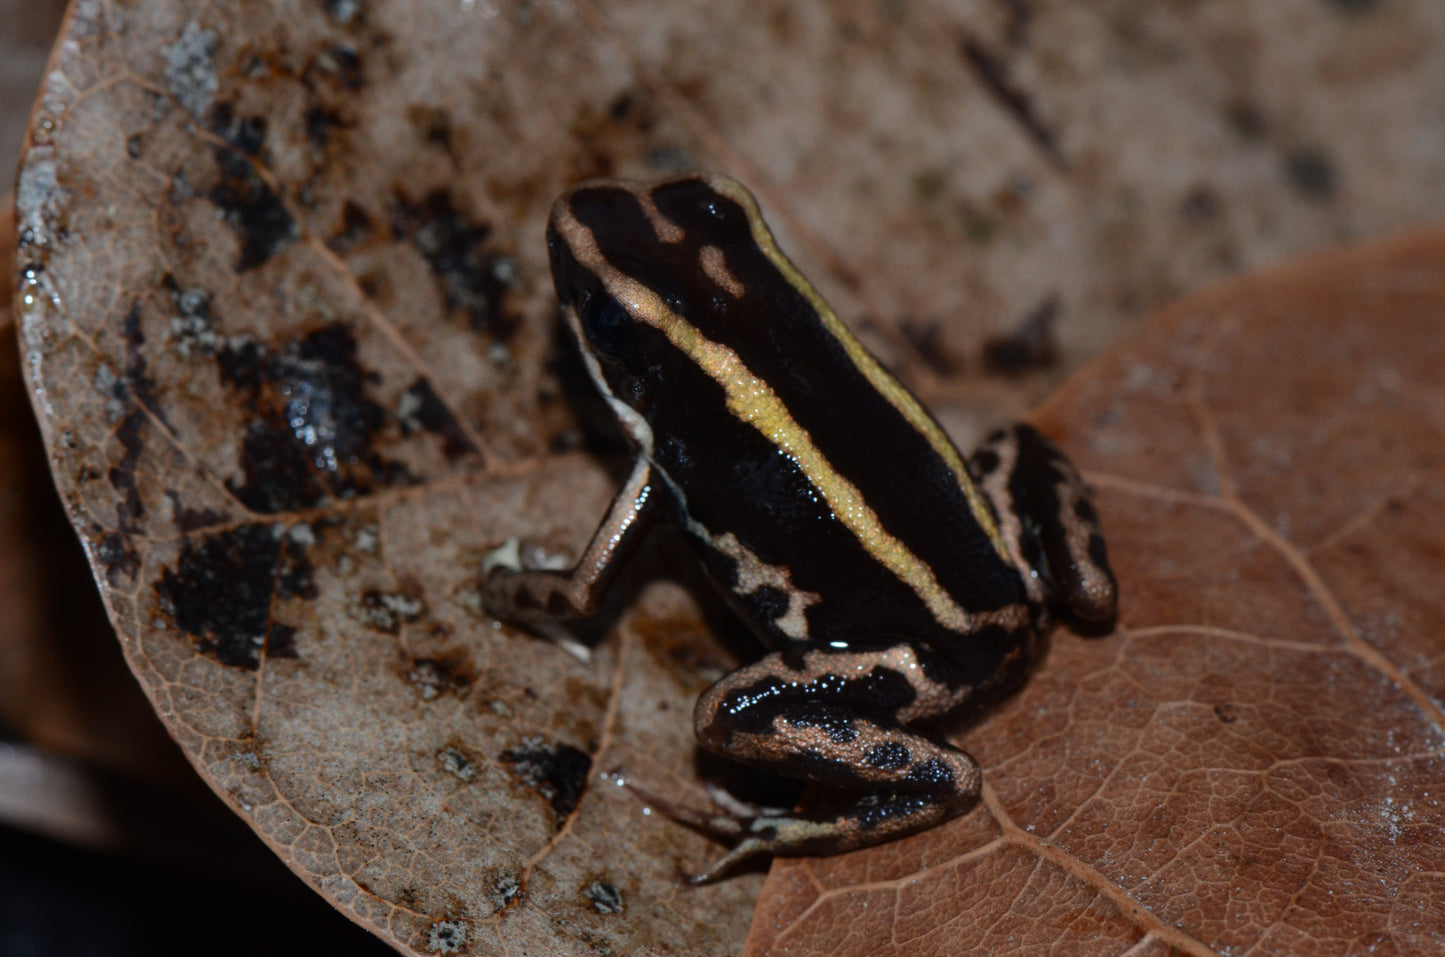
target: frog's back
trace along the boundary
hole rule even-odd
[[[680,496],[688,528],[710,548],[710,566],[758,629],[775,641],[909,636],[927,641],[977,629],[976,617],[1024,605],[1023,582],[1005,554],[993,517],[940,428],[907,391],[868,355],[776,248],[750,197],[740,186],[718,177],[688,177],[651,188],[652,210],[623,195],[587,223],[602,249],[626,249],[614,266],[653,291],[672,312],[666,375],[671,401],[650,401],[642,411],[653,434],[652,458]]]

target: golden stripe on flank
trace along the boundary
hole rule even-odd
[[[840,342],[855,365],[879,393],[883,395],[928,442],[950,468],[967,500],[975,521],[985,532],[998,556],[1006,562],[1011,561],[1009,552],[989,507],[974,483],[957,450],[935,421],[922,407],[911,393],[876,360],[851,333],[807,280],[778,248],[750,192],[738,182],[716,174],[709,174],[706,178],[712,188],[741,204],[747,213],[754,241],[785,278],[810,304],[830,334]]]
[[[732,349],[706,337],[693,325],[669,310],[649,288],[629,278],[605,278],[608,291],[634,316],[665,333],[670,342],[725,390],[729,411],[761,432],[780,452],[791,459],[823,497],[834,517],[845,525],[869,553],[917,594],[939,623],[954,630],[965,630],[972,620],[941,586],[929,566],[886,530],[857,487],[833,468],[806,430],[800,427],[771,387],[752,373]]]

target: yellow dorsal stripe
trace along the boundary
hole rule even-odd
[[[935,421],[904,386],[882,366],[851,333],[812,286],[778,248],[750,192],[738,182],[716,174],[705,177],[714,189],[741,204],[747,213],[754,241],[790,284],[806,298],[826,328],[844,347],[850,358],[876,391],[883,395],[930,444],[935,451],[949,466],[966,498],[975,521],[984,530],[997,554],[1006,561],[1010,560],[1009,552],[992,513],[965,466],[957,450]]]
[[[884,528],[876,513],[868,506],[861,491],[831,465],[805,429],[801,428],[769,385],[751,372],[733,350],[704,336],[696,327],[669,310],[650,289],[628,278],[607,282],[609,292],[632,314],[663,332],[670,342],[725,390],[729,412],[753,426],[784,455],[788,456],[823,497],[834,517],[843,523],[871,555],[914,591],[944,627],[961,630],[969,626],[969,616],[942,587],[929,566]]]

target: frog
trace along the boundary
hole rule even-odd
[[[540,631],[592,616],[650,531],[664,525],[679,526],[725,601],[762,645],[763,656],[726,674],[701,693],[694,710],[695,737],[702,749],[808,786],[796,808],[693,809],[640,792],[665,815],[732,845],[718,861],[686,879],[695,885],[715,881],[755,856],[833,855],[920,833],[975,807],[983,778],[971,755],[919,725],[1000,697],[1016,688],[1034,665],[1054,621],[1107,622],[1116,614],[1117,590],[1097,513],[1078,469],[1034,427],[1021,422],[992,432],[966,459],[911,391],[856,338],[781,250],[747,187],[719,173],[693,172],[650,182],[591,179],[558,198],[547,225],[547,245],[560,313],[593,384],[634,446],[631,469],[582,554],[570,568],[524,567],[515,557],[487,568],[482,601],[495,616]]]

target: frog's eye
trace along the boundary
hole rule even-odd
[[[582,310],[582,326],[587,339],[598,352],[613,357],[622,358],[635,352],[639,344],[636,323],[616,299],[604,293],[598,293],[589,297]]]

